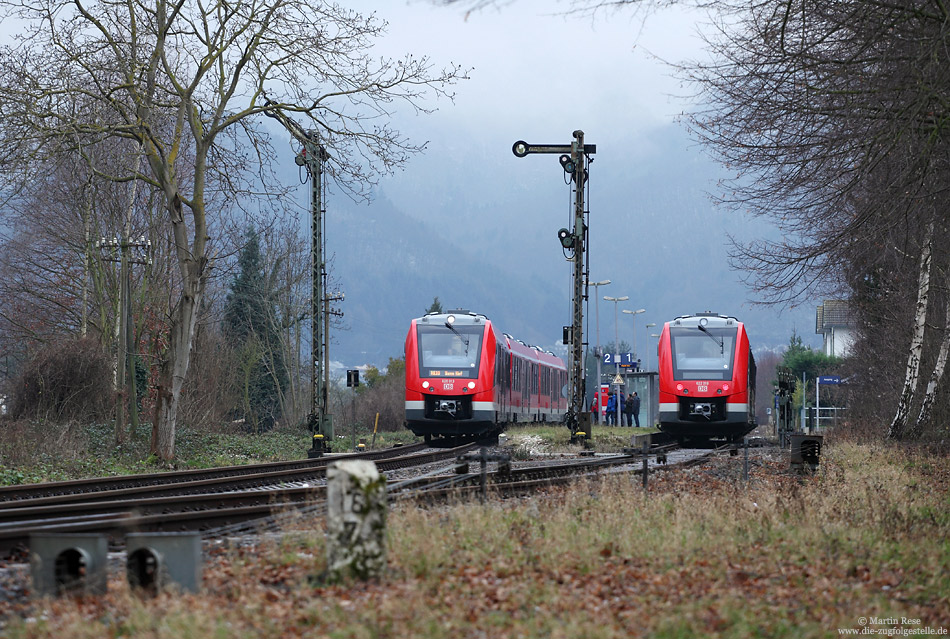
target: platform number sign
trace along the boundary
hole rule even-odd
[[[360,385],[359,376],[359,370],[355,369],[347,369],[347,387],[357,387]]]

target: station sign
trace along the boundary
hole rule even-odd
[[[636,363],[633,357],[632,353],[604,353],[602,363],[606,365],[632,366]]]
[[[836,385],[840,384],[840,376],[836,375],[832,375],[828,376],[818,376],[818,384],[829,385]]]

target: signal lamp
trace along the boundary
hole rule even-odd
[[[576,168],[575,164],[569,155],[564,154],[559,157],[559,161],[562,167],[566,173],[572,174],[575,172]]]
[[[561,228],[558,232],[558,238],[563,248],[568,249],[574,247],[574,237],[567,228]]]

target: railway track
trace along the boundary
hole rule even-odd
[[[643,473],[643,453],[638,451],[623,454],[593,458],[588,457],[573,461],[508,469],[503,466],[484,474],[486,481],[483,489],[482,473],[475,473],[422,477],[394,484],[389,490],[399,498],[436,498],[487,490],[502,494],[518,493],[576,480],[581,477],[607,472],[627,472],[635,475]],[[647,457],[653,457],[648,466],[650,471],[666,471],[684,468],[701,463],[711,457],[728,450],[729,445],[709,450],[697,450],[683,451],[672,445],[663,445],[649,450]],[[670,454],[675,451],[681,453],[680,458],[675,458],[670,462]]]
[[[28,500],[63,497],[80,494],[86,498],[93,493],[119,494],[114,491],[139,489],[149,487],[168,487],[176,485],[200,486],[200,481],[211,485],[218,479],[232,480],[242,476],[253,476],[287,472],[307,471],[326,467],[330,462],[342,459],[367,459],[374,460],[409,454],[427,449],[427,444],[420,443],[412,445],[362,453],[331,455],[313,459],[200,469],[76,480],[0,487],[0,509],[21,507],[23,502],[33,505],[37,504]]]
[[[150,485],[20,499],[0,504],[0,557],[21,554],[33,533],[97,533],[111,536],[117,543],[125,533],[135,531],[200,531],[208,537],[277,529],[287,513],[319,514],[325,510],[325,474],[327,463],[281,472],[270,469],[233,478],[224,477],[179,481],[163,486]],[[494,463],[492,471],[478,472],[453,472],[457,457],[477,447],[476,443],[450,449],[414,453],[422,447],[400,449],[411,454],[375,459],[378,467],[383,474],[399,469],[449,461],[435,470],[409,479],[390,482],[389,493],[393,499],[441,500],[448,497],[480,494],[522,494],[604,472],[642,473],[642,452],[539,463],[509,469]],[[687,452],[675,451],[669,446],[659,446],[650,451],[652,470],[670,470],[700,463],[723,449]],[[368,458],[364,455],[340,455],[326,460]],[[668,459],[664,465],[656,458],[664,456]],[[227,486],[229,490],[207,490]],[[683,459],[672,457],[677,452]]]
[[[468,444],[456,448],[441,450],[428,449],[425,445],[392,449],[367,454],[324,457],[322,464],[310,464],[301,469],[290,463],[290,470],[276,470],[270,465],[262,472],[207,478],[199,477],[189,481],[182,479],[158,486],[149,484],[138,486],[49,495],[4,502],[0,510],[0,557],[26,547],[30,533],[99,533],[118,537],[128,531],[167,531],[208,530],[249,520],[262,519],[306,502],[313,503],[323,501],[326,469],[329,462],[344,459],[373,459],[382,472],[452,459],[477,445]]]

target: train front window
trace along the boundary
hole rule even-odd
[[[731,380],[735,357],[735,345],[737,334],[737,328],[707,328],[705,332],[696,327],[671,327],[670,332],[673,369],[673,377],[677,380]]]
[[[483,334],[486,328],[482,325],[462,326],[455,324],[452,329],[441,325],[418,326],[419,363],[421,377],[445,377],[478,378],[478,366]]]

